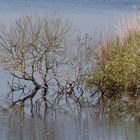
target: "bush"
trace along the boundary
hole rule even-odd
[[[117,36],[114,38],[103,40],[101,41],[103,42],[98,45],[102,46],[101,49],[97,55],[96,65],[95,68],[90,70],[88,74],[88,77],[86,81],[87,86],[93,90],[98,92],[101,96],[99,97],[105,97],[103,98],[107,100],[105,101],[111,101],[116,100],[119,104],[121,101],[129,103],[132,101],[138,102],[137,101],[140,94],[140,30],[135,30],[134,28],[129,30],[122,36]]]

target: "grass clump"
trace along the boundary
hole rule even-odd
[[[116,37],[109,39],[102,40],[100,43],[101,48],[97,55],[96,62],[97,62],[95,68],[90,70],[88,74],[88,79],[87,77],[86,83],[88,87],[95,91],[99,91],[97,92],[100,93],[100,100],[98,101],[104,100],[106,104],[109,103],[109,106],[114,106],[122,110],[123,110],[121,104],[124,103],[128,105],[129,106],[125,106],[125,109],[130,109],[130,104],[131,106],[135,104],[135,110],[137,110],[138,106],[140,103],[140,29],[138,28],[128,28],[126,32],[121,36],[117,35]],[[131,112],[133,112],[132,109],[131,107]]]

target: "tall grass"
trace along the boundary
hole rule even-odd
[[[117,108],[123,103],[126,103],[130,105],[134,104],[136,105],[135,107],[139,105],[140,95],[140,16],[136,15],[133,15],[133,16],[122,20],[119,25],[117,29],[118,34],[114,37],[110,38],[105,37],[99,42],[95,45],[100,47],[100,50],[97,55],[96,60],[97,63],[95,68],[90,70],[88,74],[88,77],[86,82],[88,86],[94,90],[98,91],[101,95],[100,97],[105,101],[104,103],[114,106],[115,104]],[[127,108],[130,109],[130,106]]]

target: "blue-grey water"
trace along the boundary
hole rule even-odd
[[[45,120],[39,117],[32,118],[28,115],[21,121],[19,116],[6,113],[0,113],[0,140],[140,140],[140,124],[132,121],[123,121],[111,122],[103,118],[95,120],[92,115],[85,112],[83,116],[74,116],[74,114],[55,113],[53,112],[48,115]],[[71,19],[72,23],[78,28],[80,33],[87,33],[94,34],[96,29],[106,29],[103,27],[109,27],[109,30],[114,30],[116,24],[121,18],[126,16],[134,12],[139,12],[140,8],[140,0],[0,0],[0,23],[8,24],[15,20],[17,17],[28,14],[48,14],[52,13],[55,14],[59,14],[67,18],[67,17]],[[4,95],[8,92],[7,81],[8,77],[6,73],[1,72],[0,77],[0,95]]]
[[[95,118],[94,115],[86,111],[81,113],[81,114],[76,116],[72,114],[64,113],[58,113],[52,112],[48,113],[48,114],[45,119],[42,118],[38,116],[33,117],[27,116],[25,116],[23,120],[17,115],[10,115],[6,113],[1,113],[0,116],[0,139],[3,140],[139,140],[140,134],[140,127],[139,123],[135,122],[120,121],[111,121],[105,118]]]

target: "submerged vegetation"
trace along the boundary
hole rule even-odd
[[[88,77],[86,83],[88,87],[99,92],[100,94],[99,100],[100,99],[101,100],[101,104],[104,104],[107,110],[112,111],[116,111],[120,113],[124,112],[128,113],[132,115],[139,113],[140,97],[140,30],[139,25],[140,27],[140,21],[138,16],[136,20],[135,18],[136,24],[131,24],[131,26],[129,26],[126,22],[127,26],[123,28],[127,28],[123,34],[116,35],[116,36],[110,39],[109,38],[105,39],[100,42],[101,48],[97,55],[96,67],[93,69],[89,71]]]
[[[38,17],[25,16],[16,20],[14,24],[10,27],[6,28],[5,26],[2,27],[0,33],[0,58],[1,66],[4,70],[10,74],[11,78],[8,83],[10,90],[8,94],[8,99],[10,99],[10,107],[14,107],[18,106],[21,111],[23,111],[26,105],[30,105],[32,114],[34,111],[39,112],[43,109],[54,108],[58,106],[70,106],[74,104],[81,107],[87,104],[87,98],[84,94],[84,91],[82,82],[84,78],[83,73],[86,69],[88,63],[86,58],[88,51],[86,52],[90,40],[86,37],[81,40],[78,36],[76,40],[71,37],[72,32],[72,28],[69,22],[63,20],[59,17],[56,16]]]
[[[115,112],[128,113],[132,115],[139,113],[140,97],[140,26],[140,21],[138,17],[133,20],[134,24],[127,24],[120,27],[121,33],[111,37],[100,37],[95,39],[87,34],[83,37],[79,36],[75,38],[72,36],[73,30],[71,25],[67,22],[58,17],[34,17],[28,16],[15,20],[17,21],[9,28],[3,27],[0,32],[0,55],[1,67],[11,75],[11,80],[7,81],[11,91],[7,94],[10,101],[10,107],[15,108],[17,105],[22,112],[30,100],[31,112],[39,112],[43,109],[47,110],[48,108],[55,109],[59,107],[68,107],[71,109],[79,109],[87,107],[96,107],[107,112]]]

